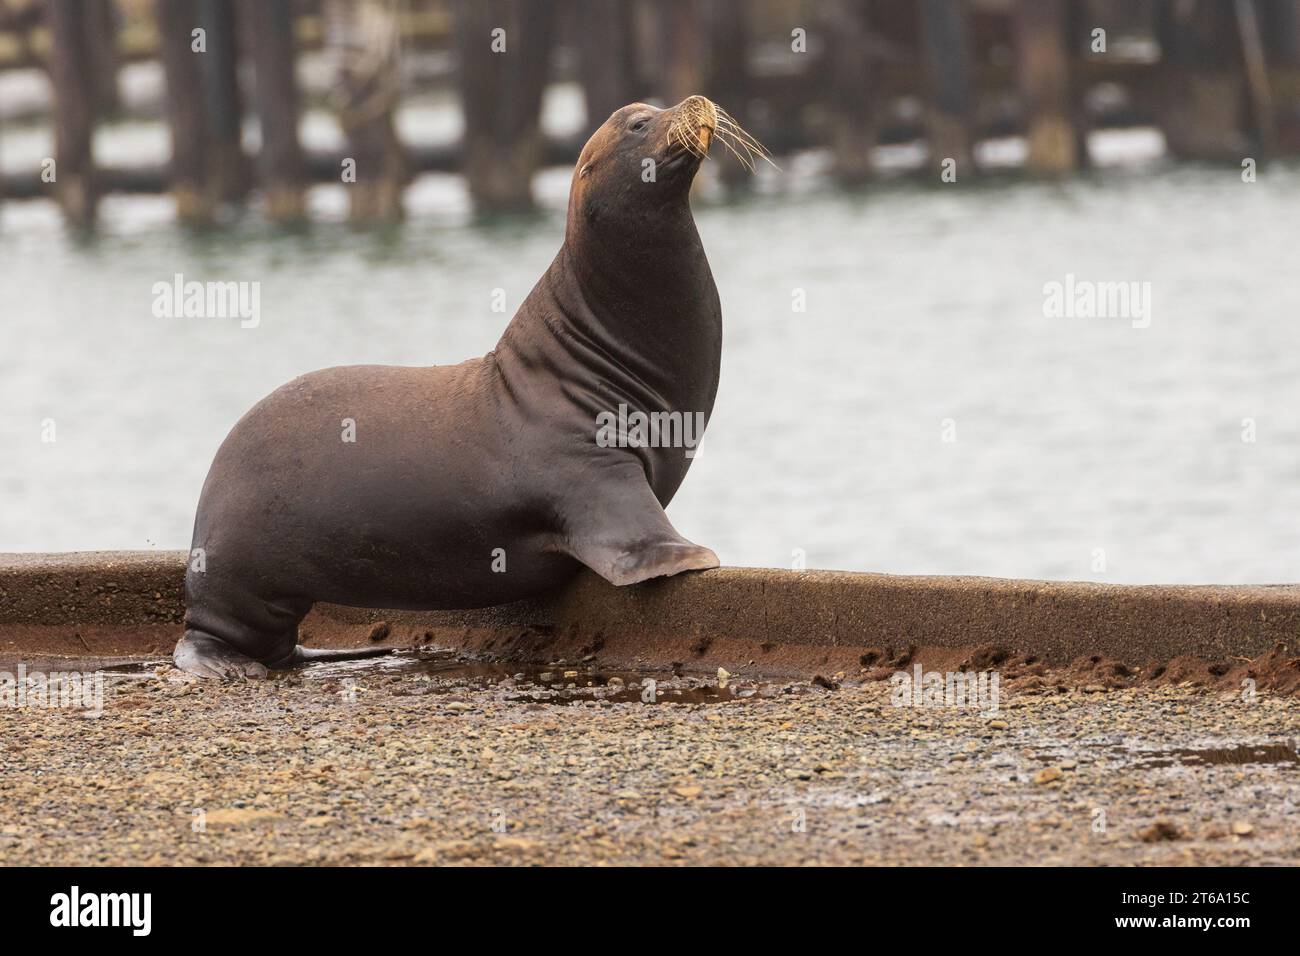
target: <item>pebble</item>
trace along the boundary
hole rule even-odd
[[[1058,767],[1047,767],[1034,774],[1033,781],[1036,785],[1045,785],[1062,779],[1062,770]]]
[[[37,865],[237,865],[657,864],[1018,865],[1029,859],[1044,865],[1242,865],[1300,858],[1300,810],[1288,798],[1292,771],[1269,765],[1140,767],[1132,754],[1273,742],[1294,735],[1294,703],[1263,693],[1227,718],[1218,694],[1167,687],[1099,694],[1004,691],[998,721],[976,711],[892,707],[887,683],[851,681],[840,693],[810,693],[809,682],[755,683],[728,675],[731,684],[762,691],[748,700],[683,704],[666,692],[653,706],[634,701],[575,708],[569,700],[517,700],[521,687],[426,674],[427,697],[401,693],[417,682],[393,669],[320,665],[271,682],[232,684],[189,681],[165,669],[155,692],[123,694],[141,706],[106,707],[102,720],[84,721],[62,711],[3,711],[5,771],[0,777],[0,856]],[[712,668],[706,675],[642,675],[682,691],[715,686]],[[370,689],[346,703],[338,693],[342,673]],[[194,808],[208,808],[206,829],[193,832]],[[584,687],[572,700],[589,703],[597,689]],[[1102,808],[1110,829],[1092,829]]]

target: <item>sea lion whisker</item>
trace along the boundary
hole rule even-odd
[[[708,149],[697,131],[688,129],[688,132],[697,155],[705,159],[709,158]]]
[[[730,120],[720,120],[719,129],[724,129],[729,131],[739,139],[745,142],[757,151],[763,151],[764,147],[759,143],[745,130]]]
[[[729,117],[719,123],[719,133],[728,132],[753,155],[767,162],[775,168],[778,168],[772,160],[768,150]]]
[[[754,164],[748,155],[742,155],[728,140],[727,135],[720,130],[715,137],[750,173],[755,172]]]
[[[704,158],[708,158],[708,150],[697,130],[692,124],[684,123],[679,120],[674,122],[674,127],[677,131],[678,139],[683,146],[694,155]]]
[[[694,129],[681,117],[676,117],[670,127],[669,131],[670,143],[675,140],[685,149],[694,155],[707,158],[707,148]]]
[[[743,131],[739,131],[728,125],[720,125],[718,129],[718,135],[725,135],[730,137],[733,141],[742,146],[751,154],[758,154],[759,148],[750,139],[743,135]]]
[[[761,160],[779,171],[780,167],[776,164],[766,152],[760,149],[756,149],[744,140],[737,137],[729,130],[719,132],[719,137],[725,140],[730,138],[738,145],[745,150],[746,154],[753,160]]]
[[[763,160],[776,169],[780,169],[771,158],[769,151],[749,133],[728,113],[721,106],[715,106],[718,122],[718,132],[727,131],[754,156]]]
[[[728,129],[720,128],[717,137],[737,158],[752,174],[756,171],[756,159],[761,157],[761,154],[756,154],[752,148],[743,140],[738,138]]]

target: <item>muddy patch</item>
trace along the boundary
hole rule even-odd
[[[1053,694],[1077,690],[1100,694],[1132,688],[1174,686],[1240,694],[1248,697],[1261,691],[1281,696],[1300,696],[1300,659],[1286,645],[1278,644],[1271,652],[1252,658],[1237,656],[1215,659],[1185,656],[1142,664],[1127,663],[1100,655],[1082,656],[1065,665],[1052,665],[1037,655],[1015,652],[1005,646],[990,644],[973,648],[921,646],[867,648],[858,659],[857,676],[869,681],[886,681],[901,670],[919,663],[926,671],[994,672],[1000,675],[1003,689],[1012,693]]]
[[[1131,765],[1140,768],[1157,768],[1173,766],[1201,767],[1223,765],[1242,765],[1279,764],[1295,766],[1300,759],[1294,746],[1287,744],[1274,744],[1192,749],[1174,749],[1166,751],[1142,752],[1137,754],[1138,759]],[[1131,751],[1121,751],[1129,756],[1135,756]]]
[[[15,675],[21,670],[27,674],[74,673],[90,673],[101,672],[107,675],[117,675],[128,676],[146,674],[152,675],[158,666],[170,665],[170,661],[159,658],[110,658],[96,657],[86,658],[60,657],[56,658],[34,658],[22,660],[0,660],[0,672]]]
[[[561,659],[545,664],[523,664],[485,659],[447,651],[422,649],[379,658],[312,665],[300,672],[304,681],[321,682],[327,691],[346,690],[348,682],[363,683],[372,679],[395,685],[392,693],[409,696],[493,693],[509,701],[547,705],[682,704],[725,704],[810,692],[808,685],[735,678],[723,670],[714,676],[686,675],[674,670],[611,670],[586,662],[573,663]]]

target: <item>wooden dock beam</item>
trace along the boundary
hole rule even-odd
[[[575,16],[572,24],[574,41],[579,53],[578,73],[585,100],[588,128],[593,130],[602,123],[616,110],[638,98],[641,94],[637,87],[637,54],[633,17],[634,9],[631,3],[611,3],[606,0],[578,0],[573,9]]]
[[[970,125],[971,95],[970,47],[965,0],[922,0],[919,9],[924,60],[930,87],[930,99],[927,115],[927,126],[932,167],[948,159],[954,160],[958,174],[974,171]]]
[[[300,113],[298,88],[295,73],[295,43],[291,0],[240,0],[238,12],[255,78],[255,102],[260,124],[261,146],[259,158],[260,182],[265,197],[268,218],[280,222],[295,222],[305,218],[305,166],[297,129]]]
[[[1230,162],[1239,162],[1249,148],[1244,133],[1246,95],[1236,14],[1232,3],[1221,0],[1161,0],[1157,10],[1157,34],[1161,49],[1161,71],[1159,121],[1169,151],[1175,158]]]
[[[112,0],[84,0],[83,6],[93,79],[93,86],[98,116],[112,116],[120,110],[121,104],[118,82],[119,57],[116,46],[118,25]]]
[[[870,39],[869,20],[870,0],[828,0],[820,9],[824,17],[822,22],[827,60],[827,101],[830,108],[830,142],[834,174],[841,182],[852,184],[868,181],[872,174],[872,153],[877,141],[877,63]]]
[[[1076,169],[1077,153],[1076,133],[1071,122],[1068,60],[1064,40],[1066,9],[1063,0],[1016,0],[1014,19],[1018,61],[1018,82],[1025,105],[1028,151],[1025,168],[1031,175],[1054,176],[1070,173]]]
[[[80,229],[93,226],[97,213],[98,188],[93,155],[93,134],[96,112],[96,97],[93,80],[93,61],[81,3],[76,0],[50,0],[46,5],[47,22],[51,37],[49,65],[56,100],[54,176],[56,196],[68,223]]]
[[[748,50],[751,42],[750,11],[748,0],[714,0],[709,23],[710,49],[710,78],[707,84],[708,95],[722,106],[746,129],[753,127],[753,118],[750,114],[751,77],[748,60]],[[732,189],[748,189],[754,181],[743,165],[724,154],[724,149],[717,152],[720,178]]]
[[[390,0],[332,0],[325,9],[328,18],[327,41],[339,54],[339,71],[336,90],[340,121],[347,143],[348,152],[341,175],[349,194],[351,220],[358,224],[391,223],[403,218],[402,195],[410,174],[394,121],[394,111],[401,93],[398,66],[400,39],[396,5]]]
[[[702,93],[704,52],[706,35],[699,0],[668,0],[657,7],[659,62],[661,66],[661,83],[657,91],[667,105],[673,105],[696,93]]]
[[[209,150],[208,173],[212,194],[218,202],[236,202],[245,198],[251,185],[251,166],[242,146],[243,103],[238,81],[238,27],[234,0],[200,0],[200,23],[206,32],[207,51],[201,59]]]
[[[198,0],[157,0],[155,7],[159,37],[159,50],[166,81],[167,118],[171,134],[172,152],[170,170],[171,187],[179,220],[188,223],[206,223],[212,220],[214,206],[207,173],[208,148],[202,61],[207,52],[194,51],[193,31],[200,25],[200,9]]]
[[[465,174],[472,199],[479,212],[526,211],[533,208],[532,177],[541,164],[544,146],[540,125],[540,112],[554,27],[554,9],[550,4],[503,0],[463,0],[456,7],[457,47],[460,59],[459,85],[465,126]]]

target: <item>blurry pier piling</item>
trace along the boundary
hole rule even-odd
[[[458,172],[480,211],[525,210],[533,205],[531,177],[544,164],[573,161],[583,138],[615,109],[636,99],[672,103],[695,91],[711,96],[777,153],[823,148],[836,178],[854,184],[880,176],[877,146],[912,141],[925,144],[927,158],[917,174],[938,180],[949,165],[965,179],[979,172],[980,143],[999,137],[1023,137],[1026,175],[1062,176],[1089,164],[1088,135],[1096,128],[1143,125],[1161,130],[1171,157],[1238,164],[1300,153],[1300,0],[550,0],[0,0],[0,70],[41,68],[47,75],[54,155],[29,168],[0,170],[0,198],[55,198],[70,223],[90,227],[105,191],[172,192],[180,219],[203,224],[256,191],[269,218],[290,222],[306,217],[306,189],[316,181],[347,186],[351,216],[358,224],[399,220],[404,190],[413,175],[426,169]],[[98,124],[129,116],[116,78],[122,66],[150,60],[160,63],[165,89],[163,113],[172,146],[168,168],[125,166],[92,150]],[[458,143],[404,143],[399,119],[404,103],[442,85],[462,107],[463,133]],[[572,83],[587,105],[581,136],[548,139],[542,120],[546,91],[558,83]],[[299,136],[304,114],[333,113],[342,135],[342,152],[305,150]],[[740,186],[739,167],[718,163],[724,182]],[[43,119],[7,116],[6,125]]]

